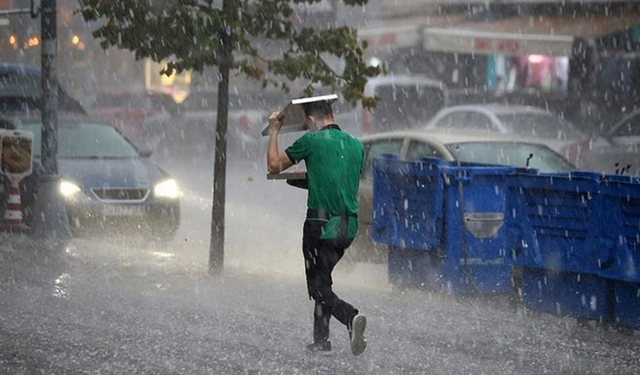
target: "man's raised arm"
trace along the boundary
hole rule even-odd
[[[269,119],[270,133],[267,154],[267,162],[268,172],[271,174],[276,174],[294,165],[294,163],[285,152],[279,154],[277,139],[279,132],[282,127],[282,119],[279,115],[279,112],[275,111],[270,114]]]

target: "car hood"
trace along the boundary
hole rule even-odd
[[[62,177],[72,181],[85,189],[98,188],[150,188],[162,179],[168,177],[167,174],[146,158],[108,159],[66,159],[58,158],[59,173]]]

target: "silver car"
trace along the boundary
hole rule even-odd
[[[617,122],[608,130],[603,134],[611,143],[611,147],[593,148],[586,156],[585,162],[586,168],[609,174],[623,174],[640,175],[640,109],[630,113]]]
[[[373,162],[383,154],[398,154],[402,160],[416,160],[423,157],[435,157],[450,161],[454,161],[536,168],[541,172],[551,172],[562,173],[577,169],[562,156],[545,145],[516,136],[483,132],[469,132],[457,135],[446,132],[404,131],[396,131],[361,137],[365,150],[364,169],[361,177],[359,193],[360,212],[358,216],[360,227],[358,235],[347,255],[347,260],[358,261],[385,262],[386,258],[386,247],[372,242],[370,230],[373,219]]]
[[[640,146],[640,110],[636,110],[626,116],[619,121],[609,130],[604,135],[611,140],[615,145],[632,148],[637,151]]]
[[[453,133],[460,133],[470,131],[482,131],[516,135],[538,142],[543,142],[579,167],[583,166],[583,158],[589,149],[608,146],[609,142],[603,138],[591,136],[583,132],[570,122],[546,110],[534,107],[517,105],[485,104],[476,105],[462,105],[447,107],[438,112],[425,126],[425,130],[447,130]]]

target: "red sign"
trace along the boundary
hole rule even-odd
[[[509,52],[514,53],[518,51],[519,49],[519,45],[518,41],[512,40],[504,40],[498,42],[497,49],[498,52]]]
[[[0,0],[0,10],[6,10],[11,9],[11,0]]]
[[[492,49],[492,47],[491,40],[485,39],[474,39],[474,50],[483,51],[487,51]]]
[[[396,38],[395,34],[391,33],[387,34],[383,34],[380,38],[380,44],[383,45],[390,44],[394,44],[396,40]]]
[[[489,39],[475,38],[474,41],[474,49],[477,51],[490,51],[511,53],[515,53],[519,51],[519,42],[515,40],[499,40]]]

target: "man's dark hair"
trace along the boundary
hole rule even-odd
[[[315,102],[304,104],[303,107],[305,113],[305,117],[312,116],[319,120],[323,120],[327,118],[332,115],[333,115],[333,111],[331,105],[331,101],[318,101],[320,102]]]

